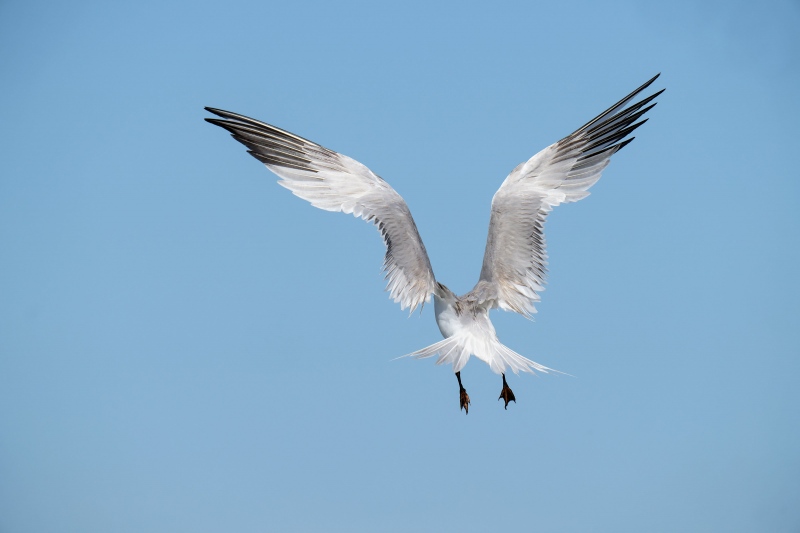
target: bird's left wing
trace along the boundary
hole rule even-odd
[[[206,118],[207,121],[229,131],[235,139],[245,145],[251,154],[281,178],[280,184],[319,209],[348,213],[374,223],[379,229],[387,248],[383,266],[388,281],[387,288],[391,298],[404,309],[410,307],[412,311],[429,300],[435,285],[435,280],[427,253],[406,202],[391,186],[361,163],[317,144],[268,124],[232,112],[206,107],[206,110],[222,118]]]
[[[634,139],[625,138],[648,119],[638,120],[656,104],[652,102],[663,90],[632,104],[633,100],[656,80],[657,75],[570,135],[547,147],[513,170],[493,197],[488,237],[479,283],[464,297],[488,307],[497,307],[529,316],[536,311],[534,305],[540,299],[538,292],[543,290],[547,261],[544,233],[545,218],[552,208],[562,203],[575,202],[589,195],[588,189],[596,182],[614,154]]]

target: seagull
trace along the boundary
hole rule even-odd
[[[518,313],[530,319],[544,289],[547,260],[544,231],[546,217],[555,206],[580,200],[589,195],[588,189],[597,182],[612,156],[633,140],[629,135],[646,121],[642,116],[656,105],[655,99],[664,89],[634,102],[636,98],[658,78],[658,74],[570,135],[545,148],[512,170],[493,197],[487,241],[479,280],[470,292],[459,297],[435,278],[426,250],[406,202],[387,182],[358,161],[289,132],[243,115],[210,107],[204,109],[220,118],[205,118],[208,122],[225,129],[257,159],[280,178],[279,184],[319,209],[351,214],[377,226],[386,246],[383,268],[390,298],[412,313],[433,298],[436,322],[444,339],[405,356],[419,359],[437,356],[436,365],[451,364],[458,382],[460,408],[469,413],[470,398],[461,381],[461,371],[472,355],[488,364],[493,372],[502,376],[501,398],[507,405],[516,399],[506,380],[506,371],[535,373],[557,371],[521,356],[499,342],[488,312],[497,308]]]

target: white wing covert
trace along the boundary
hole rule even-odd
[[[479,282],[466,297],[475,303],[517,312],[527,317],[536,312],[534,304],[540,300],[539,294],[544,288],[547,261],[544,232],[544,225],[547,214],[558,204],[577,201],[589,195],[588,189],[598,181],[604,168],[610,163],[610,157],[634,139],[624,139],[648,119],[638,120],[656,104],[652,102],[664,89],[636,103],[629,104],[636,96],[655,81],[657,75],[604,112],[571,134],[541,151],[512,171],[493,197],[488,237]]]
[[[224,119],[206,118],[206,121],[228,130],[236,140],[245,145],[250,153],[281,178],[280,184],[320,209],[344,212],[374,223],[378,227],[387,249],[383,266],[388,281],[387,290],[394,301],[400,303],[402,310],[410,306],[411,312],[428,301],[435,286],[435,280],[427,253],[407,205],[401,196],[386,182],[358,161],[273,126],[236,113],[205,107],[206,110]]]

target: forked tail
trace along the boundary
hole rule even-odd
[[[486,362],[494,373],[504,374],[509,367],[517,375],[520,371],[533,373],[537,371],[544,373],[553,372],[570,375],[545,366],[528,359],[518,354],[495,339],[477,339],[470,335],[454,335],[420,350],[400,357],[411,357],[417,359],[428,358],[438,354],[436,365],[453,364],[453,372],[458,372],[462,369],[473,354],[478,358]]]

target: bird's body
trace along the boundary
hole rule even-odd
[[[437,364],[452,364],[454,372],[459,372],[473,355],[488,364],[494,373],[503,374],[508,367],[514,372],[538,370],[545,373],[551,369],[523,357],[500,343],[488,313],[493,306],[475,298],[474,290],[462,296],[457,296],[441,283],[437,283],[434,293],[434,307],[437,324],[444,339],[430,346],[408,355],[417,358],[424,358],[438,355]]]
[[[492,363],[498,358],[494,355],[492,348],[493,343],[498,342],[495,329],[489,317],[489,310],[480,304],[472,303],[455,296],[444,286],[440,285],[434,295],[434,305],[436,321],[442,335],[446,339],[460,339],[458,345],[463,346],[463,351],[452,353],[454,371],[460,371],[471,354],[490,365],[498,374],[498,366]]]
[[[510,173],[493,198],[488,237],[479,281],[470,292],[459,297],[435,279],[426,250],[406,203],[389,184],[359,162],[283,130],[245,116],[212,108],[205,108],[223,119],[205,119],[226,129],[258,159],[282,179],[279,183],[318,208],[349,213],[374,223],[379,229],[387,248],[384,265],[390,298],[412,311],[433,298],[437,325],[445,339],[408,355],[415,358],[438,356],[437,364],[451,364],[459,382],[461,407],[468,410],[469,398],[461,383],[460,371],[472,355],[488,364],[492,371],[503,375],[502,399],[507,403],[516,399],[504,379],[506,370],[531,372],[552,370],[518,354],[500,343],[489,317],[489,311],[498,308],[531,317],[545,281],[546,261],[544,226],[546,217],[554,206],[583,199],[610,161],[610,157],[631,141],[627,136],[648,119],[638,120],[656,104],[651,103],[663,90],[635,103],[630,102],[655,80],[656,76],[578,130],[542,150]]]

